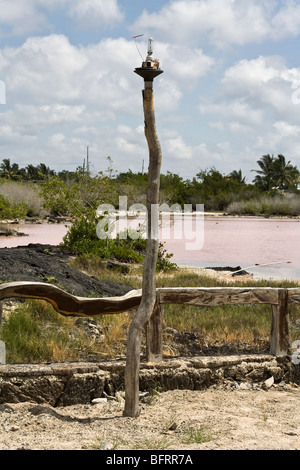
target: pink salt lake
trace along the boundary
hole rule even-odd
[[[300,219],[262,218],[249,218],[213,216],[206,216],[204,222],[204,242],[200,249],[187,250],[187,241],[193,241],[192,235],[183,231],[184,238],[178,239],[174,237],[165,240],[165,248],[175,256],[170,259],[180,265],[198,267],[205,267],[240,266],[247,269],[256,278],[267,278],[300,280]],[[23,237],[0,237],[0,248],[22,246],[32,243],[36,243],[57,245],[61,242],[67,230],[64,224],[27,224],[14,227],[29,236]]]

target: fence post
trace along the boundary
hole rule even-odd
[[[2,320],[3,308],[3,304],[1,300],[0,301],[0,339],[1,337],[1,332]]]
[[[272,316],[271,339],[270,354],[277,356],[283,356],[288,354],[290,345],[289,334],[289,322],[288,299],[288,289],[278,289],[278,305],[272,305]]]
[[[161,362],[163,358],[162,351],[162,334],[163,312],[163,306],[159,302],[159,295],[157,295],[156,301],[154,307],[153,312],[146,326],[146,362]]]

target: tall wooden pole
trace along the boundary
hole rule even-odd
[[[162,152],[156,129],[153,95],[153,78],[162,71],[153,68],[152,61],[147,61],[149,55],[146,60],[145,67],[135,70],[138,74],[144,77],[145,85],[143,92],[143,103],[145,126],[145,134],[149,151],[149,159],[147,193],[147,232],[146,251],[143,268],[142,295],[141,302],[129,327],[125,373],[125,401],[124,416],[136,417],[140,414],[139,403],[139,381],[140,361],[141,341],[143,332],[151,316],[155,306],[156,298],[156,293],[155,276],[158,254],[158,209]]]

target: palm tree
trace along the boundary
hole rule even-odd
[[[242,171],[241,169],[239,170],[234,170],[229,174],[230,178],[242,184],[246,183],[245,182],[245,177],[242,176]]]
[[[296,166],[291,165],[290,161],[286,162],[285,158],[281,153],[275,159],[274,156],[265,155],[259,160],[257,162],[260,167],[260,170],[252,170],[258,173],[253,182],[261,189],[267,191],[271,190],[272,188],[283,189],[289,189],[296,190],[300,179],[300,173]]]
[[[290,161],[286,162],[286,160],[284,156],[280,154],[274,162],[273,167],[273,175],[275,186],[280,189],[296,189],[299,179],[300,174],[296,166],[291,165]]]
[[[10,163],[10,159],[3,159],[1,164],[0,165],[0,175],[7,179],[11,179],[13,180],[17,179],[17,178],[19,174],[19,167],[17,163],[13,163],[13,164]]]
[[[40,173],[41,179],[46,179],[50,176],[54,176],[55,173],[53,169],[52,171],[46,164],[42,163],[40,163],[37,167],[38,172]]]
[[[261,157],[262,158],[256,162],[260,166],[260,170],[251,170],[256,171],[257,175],[253,181],[260,189],[267,191],[271,190],[274,185],[274,157],[272,154],[272,158],[269,154]]]
[[[26,170],[27,179],[32,180],[39,180],[39,173],[38,168],[31,164],[30,164],[25,168]]]

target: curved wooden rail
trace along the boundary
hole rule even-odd
[[[162,305],[167,304],[184,304],[196,306],[218,306],[228,304],[239,304],[243,305],[260,304],[269,304],[272,309],[271,342],[270,353],[277,356],[289,354],[289,305],[300,305],[300,288],[287,289],[283,288],[230,287],[194,288],[156,288],[157,300],[151,317],[147,325],[147,353],[148,361],[156,361],[162,358],[161,338],[162,334]],[[142,298],[142,290],[133,290],[122,296],[114,297],[96,298],[76,297],[53,285],[39,282],[13,282],[11,283],[0,284],[0,308],[2,300],[10,298],[32,298],[48,301],[56,311],[65,316],[75,316],[88,317],[109,314],[117,314],[138,308]]]
[[[95,316],[103,314],[115,314],[124,312],[132,309],[136,309],[139,305],[141,300],[141,290],[133,290],[122,296],[116,297],[95,298],[77,297],[64,291],[56,286],[50,284],[37,282],[13,282],[11,283],[0,284],[0,301],[10,298],[29,298],[45,300],[51,304],[57,312],[65,316]]]

